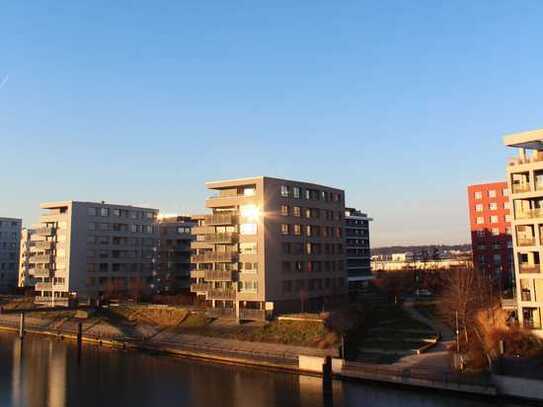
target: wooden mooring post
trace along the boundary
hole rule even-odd
[[[20,314],[19,334],[19,338],[22,340],[24,337],[25,331],[24,327],[25,323],[25,314],[23,313]]]

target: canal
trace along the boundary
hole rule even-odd
[[[452,406],[489,406],[499,404],[495,402],[425,391],[405,390],[369,384],[346,382],[334,382],[332,395],[323,396],[321,381],[317,378],[229,366],[214,365],[190,360],[132,352],[124,352],[84,345],[82,355],[78,358],[77,346],[73,343],[60,341],[56,339],[27,336],[22,343],[15,335],[0,333],[0,407],[127,406],[225,407],[236,406],[246,407],[297,406],[317,407],[322,406]]]

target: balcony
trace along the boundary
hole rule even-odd
[[[209,252],[202,254],[194,255],[190,258],[192,263],[199,263],[220,262],[231,262],[237,257],[237,253],[229,252]]]
[[[236,242],[238,237],[238,233],[216,233],[218,234],[199,235],[196,242],[200,242],[214,244],[232,244]]]
[[[523,323],[524,328],[527,329],[540,329],[542,328],[541,323],[533,320],[524,320]]]
[[[523,158],[519,157],[515,157],[510,159],[508,165],[514,167],[512,166],[516,166],[523,165],[543,161],[543,155],[536,154],[532,155],[533,156]]]
[[[519,193],[530,192],[531,190],[530,184],[526,183],[527,184],[513,184],[512,189],[513,191],[511,192],[515,193]]]
[[[209,284],[205,283],[196,283],[190,285],[190,291],[194,293],[205,293],[207,292],[209,288]]]
[[[197,279],[201,279],[205,278],[205,271],[207,270],[191,270],[190,274],[191,276],[191,278]]]
[[[210,300],[235,300],[236,298],[236,290],[232,289],[224,289],[210,288],[207,293],[207,299]]]
[[[538,209],[533,209],[520,212],[517,217],[517,219],[530,219],[539,218],[543,217],[543,208],[536,208]]]
[[[200,235],[211,234],[215,233],[215,228],[208,226],[195,226],[191,228],[192,234],[193,235]]]
[[[47,264],[51,263],[53,257],[50,253],[49,255],[42,255],[32,256],[29,258],[29,262],[31,263],[38,264]]]
[[[523,274],[528,273],[532,274],[536,273],[540,273],[541,267],[540,269],[540,265],[522,265],[522,263],[519,267],[519,272]]]
[[[237,220],[237,218],[236,214],[232,213],[214,213],[216,214],[206,216],[205,220],[207,225],[214,226],[228,225],[232,225],[236,224]]]
[[[51,273],[52,274],[50,269],[38,269],[34,268],[29,270],[29,274],[35,277],[44,277],[46,278],[51,277]]]
[[[517,240],[518,247],[519,246],[534,246],[536,245],[535,238],[523,238],[519,237]]]
[[[205,270],[205,280],[210,281],[232,281],[233,277],[233,274],[231,270]]]
[[[240,308],[240,320],[257,321],[265,321],[266,319],[266,311],[264,310],[252,309],[248,309]]]
[[[38,282],[37,284],[36,282],[35,289],[37,291],[51,291],[53,287],[53,284],[50,282]]]
[[[531,294],[532,293],[528,290],[526,290],[521,292],[521,299],[522,301],[526,301],[528,302],[532,301]]]
[[[44,226],[46,227],[42,227],[35,229],[35,234],[39,236],[52,236],[55,234],[56,230],[54,227],[50,227]]]
[[[32,241],[31,246],[37,249],[43,250],[47,250],[52,248],[54,243],[53,241]]]

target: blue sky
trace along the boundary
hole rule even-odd
[[[542,127],[543,61],[541,57],[543,5],[540,1],[308,1],[104,1],[82,2],[58,1],[4,2],[0,14],[0,82],[7,77],[0,91],[0,215],[23,217],[27,226],[37,220],[39,202],[70,199],[153,205],[168,213],[201,213],[207,194],[204,181],[256,175],[265,175],[313,181],[345,188],[349,204],[366,210],[374,219],[372,244],[468,242],[466,184],[504,179],[506,158],[513,153],[500,144],[503,134]]]

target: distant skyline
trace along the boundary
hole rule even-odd
[[[506,159],[515,153],[502,145],[502,135],[542,127],[543,59],[539,58],[543,2],[463,1],[448,2],[354,1],[334,2],[310,1],[259,3],[243,1],[131,1],[59,2],[7,2],[0,13],[0,37],[4,39],[0,56],[0,216],[22,217],[26,226],[37,222],[40,202],[68,200],[101,201],[156,207],[166,213],[202,213],[207,195],[205,181],[263,175],[314,182],[346,189],[346,204],[361,209],[375,219],[372,229],[372,246],[470,242],[466,191],[469,184],[504,180]]]

